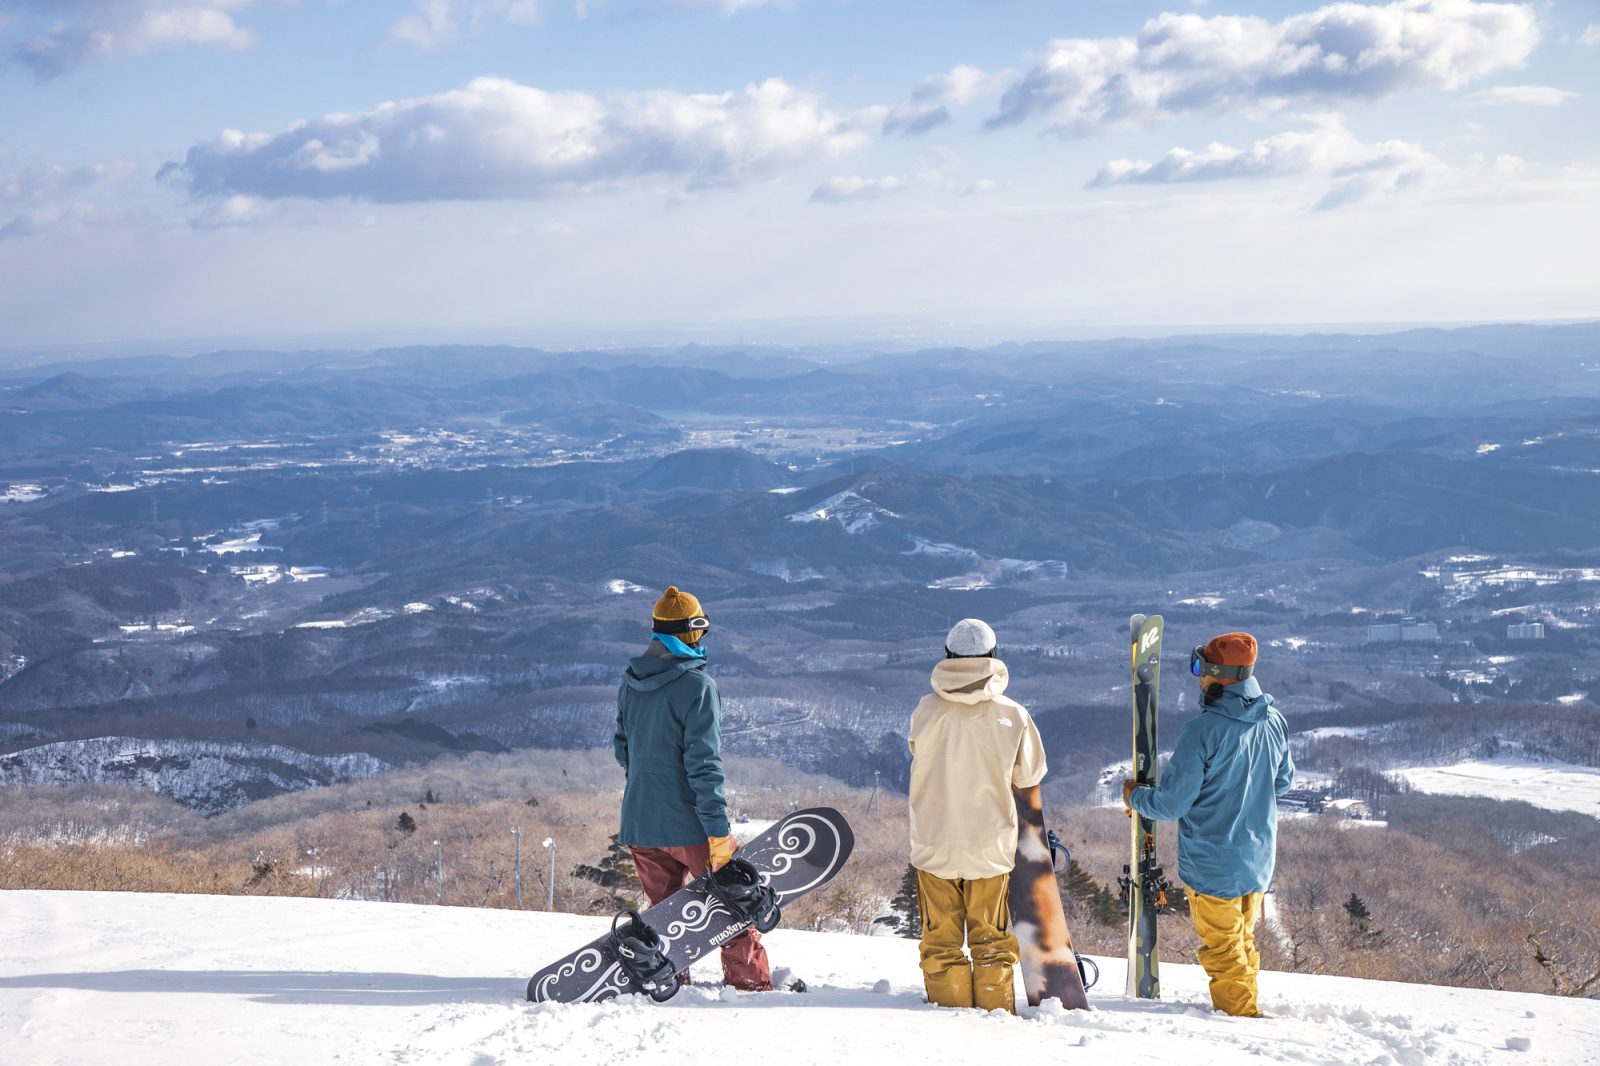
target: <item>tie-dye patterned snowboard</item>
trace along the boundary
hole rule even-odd
[[[830,881],[846,863],[854,847],[853,833],[842,814],[833,808],[820,807],[795,811],[738,849],[737,855],[753,864],[784,905]],[[752,923],[730,911],[708,889],[703,875],[660,903],[643,912],[640,918],[659,934],[668,957],[682,972],[705,954],[745,931]],[[592,1002],[641,991],[619,964],[604,935],[535,974],[528,983],[527,999],[537,1002]]]
[[[1028,1005],[1037,1007],[1045,998],[1054,998],[1070,1009],[1090,1009],[1067,924],[1044,821],[1040,788],[1036,786],[1023,790],[1014,790],[1019,827],[1016,861],[1009,884],[1008,897],[1012,928],[1019,942],[1021,968]]]

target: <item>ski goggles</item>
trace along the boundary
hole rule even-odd
[[[1198,677],[1211,677],[1228,680],[1243,680],[1253,676],[1253,666],[1230,666],[1212,663],[1204,658],[1204,645],[1194,647],[1191,656],[1191,675]]]
[[[692,618],[672,620],[653,619],[653,632],[671,635],[680,635],[708,630],[710,626],[709,619],[703,616],[697,616]]]

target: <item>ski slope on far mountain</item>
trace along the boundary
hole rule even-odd
[[[1600,817],[1600,768],[1513,758],[1496,758],[1488,760],[1472,760],[1445,766],[1409,768],[1391,771],[1420,792],[1459,796],[1481,796],[1504,800],[1520,800],[1549,810],[1572,811]]]
[[[778,929],[766,939],[774,961],[808,980],[810,993],[735,994],[707,983],[658,1006],[635,996],[596,1005],[528,1004],[522,996],[530,972],[600,932],[605,920],[567,915],[308,899],[13,891],[0,895],[0,1061],[11,1066],[95,1064],[318,1063],[607,1066],[630,1061],[703,1066],[733,1056],[765,1064],[1071,1062],[1374,1064],[1385,1066],[1600,1063],[1600,1002],[1274,973],[1262,977],[1264,1019],[1242,1020],[1212,1014],[1198,967],[1163,965],[1164,1001],[1136,1002],[1122,998],[1123,964],[1105,959],[1092,1013],[1025,1009],[1022,1018],[933,1008],[923,1003],[914,941]],[[715,959],[696,968],[696,980],[716,981]]]

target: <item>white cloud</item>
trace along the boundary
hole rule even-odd
[[[952,122],[952,117],[948,108],[942,105],[926,105],[914,103],[897,105],[885,113],[882,128],[885,134],[915,135],[928,132]]]
[[[1578,93],[1553,87],[1534,85],[1494,86],[1471,94],[1468,98],[1475,102],[1494,105],[1513,105],[1555,107],[1577,97]]]
[[[1395,0],[1382,6],[1339,2],[1276,22],[1254,17],[1165,13],[1147,21],[1135,37],[1053,40],[1045,59],[1009,87],[989,125],[991,129],[1036,120],[1062,136],[1080,136],[1110,128],[1145,125],[1182,114],[1223,108],[1275,108],[1293,103],[1367,100],[1421,87],[1454,89],[1483,76],[1522,65],[1539,40],[1538,22],[1532,5],[1468,0]]]
[[[414,0],[413,11],[398,18],[390,25],[385,36],[385,45],[405,44],[424,50],[439,48],[455,40],[464,32],[477,33],[507,25],[533,28],[543,24],[543,11],[539,0]]]
[[[1450,165],[1419,145],[1397,139],[1368,144],[1355,138],[1338,115],[1312,115],[1309,129],[1283,132],[1258,140],[1245,149],[1214,142],[1201,151],[1176,147],[1154,162],[1119,160],[1108,162],[1088,185],[1094,187],[1133,184],[1170,184],[1306,176],[1324,177],[1333,183],[1314,205],[1316,210],[1327,210],[1423,187],[1459,191],[1474,182],[1497,182],[1520,176],[1528,166],[1517,156],[1473,157],[1460,167]]]
[[[942,74],[931,76],[923,80],[911,96],[914,103],[965,105],[978,98],[1000,94],[1014,75],[1011,71],[989,73],[975,66],[961,64]]]
[[[959,157],[945,150],[938,150],[919,168],[906,174],[875,177],[845,176],[832,177],[815,188],[810,197],[811,202],[828,204],[870,200],[915,189],[934,190],[961,196],[983,195],[998,190],[999,184],[991,179],[967,180],[960,175],[963,165]]]
[[[838,203],[876,199],[884,195],[904,191],[911,187],[912,181],[898,176],[886,176],[873,178],[853,177],[832,177],[817,187],[812,193],[810,199],[819,203]]]
[[[50,29],[33,35],[17,48],[12,58],[30,68],[40,81],[57,77],[87,63],[187,47],[242,50],[255,44],[254,34],[236,24],[231,13],[250,4],[250,0],[60,0],[27,0],[18,6],[49,22]]]
[[[400,17],[390,25],[385,36],[385,45],[406,44],[423,49],[436,48],[455,38],[458,32],[453,5],[447,0],[433,0],[433,2],[418,2],[413,11]]]
[[[0,240],[57,231],[77,231],[123,217],[123,211],[115,205],[113,194],[137,173],[137,166],[128,160],[73,166],[40,166],[9,173],[0,173]]]
[[[1583,32],[1578,38],[1578,43],[1588,46],[1600,47],[1600,22],[1588,24]]]
[[[916,135],[930,131],[953,121],[949,107],[966,105],[981,97],[997,95],[1015,75],[1009,71],[990,73],[970,65],[958,65],[947,72],[925,78],[912,93],[910,100],[887,111],[883,126],[884,134]]]
[[[220,198],[203,205],[189,223],[197,229],[218,229],[249,226],[262,220],[267,212],[266,204],[258,198],[240,195],[235,195]]]
[[[231,130],[190,150],[184,162],[168,164],[161,173],[199,196],[350,198],[392,202],[499,199],[514,200],[654,183],[696,189],[744,183],[845,154],[867,142],[875,116],[839,116],[825,109],[816,97],[774,78],[731,93],[699,94],[659,91],[629,94],[609,103],[585,92],[546,91],[498,78],[478,78],[462,88],[437,95],[384,103],[364,112],[328,114],[275,135]]]
[[[1094,188],[1127,183],[1159,184],[1310,173],[1346,174],[1373,169],[1421,169],[1438,164],[1437,159],[1416,145],[1398,140],[1365,145],[1350,133],[1339,116],[1312,116],[1312,129],[1288,131],[1258,140],[1243,150],[1215,142],[1200,151],[1176,147],[1154,163],[1118,159],[1106,164],[1090,184]]]
[[[633,6],[646,12],[659,11],[664,8],[685,9],[707,9],[719,11],[725,15],[734,15],[742,12],[766,8],[789,9],[794,7],[798,0],[636,0]],[[577,20],[583,21],[602,11],[612,7],[613,0],[574,0],[574,15]]]

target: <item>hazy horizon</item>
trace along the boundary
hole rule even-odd
[[[0,346],[0,365],[15,368],[99,359],[162,355],[180,358],[238,350],[290,353],[298,351],[360,352],[388,348],[444,346],[503,347],[549,351],[674,351],[690,346],[806,351],[852,349],[890,352],[944,346],[979,349],[1006,344],[1065,344],[1125,340],[1168,340],[1186,337],[1245,335],[1296,337],[1343,334],[1376,336],[1425,329],[1449,331],[1504,326],[1549,327],[1600,323],[1600,316],[1575,316],[1533,320],[1489,320],[1388,322],[1208,323],[1041,327],[1036,331],[981,324],[909,324],[901,331],[867,326],[871,320],[818,320],[804,325],[747,323],[720,327],[668,325],[623,330],[576,326],[485,334],[465,330],[355,331],[347,334],[231,336]]]

